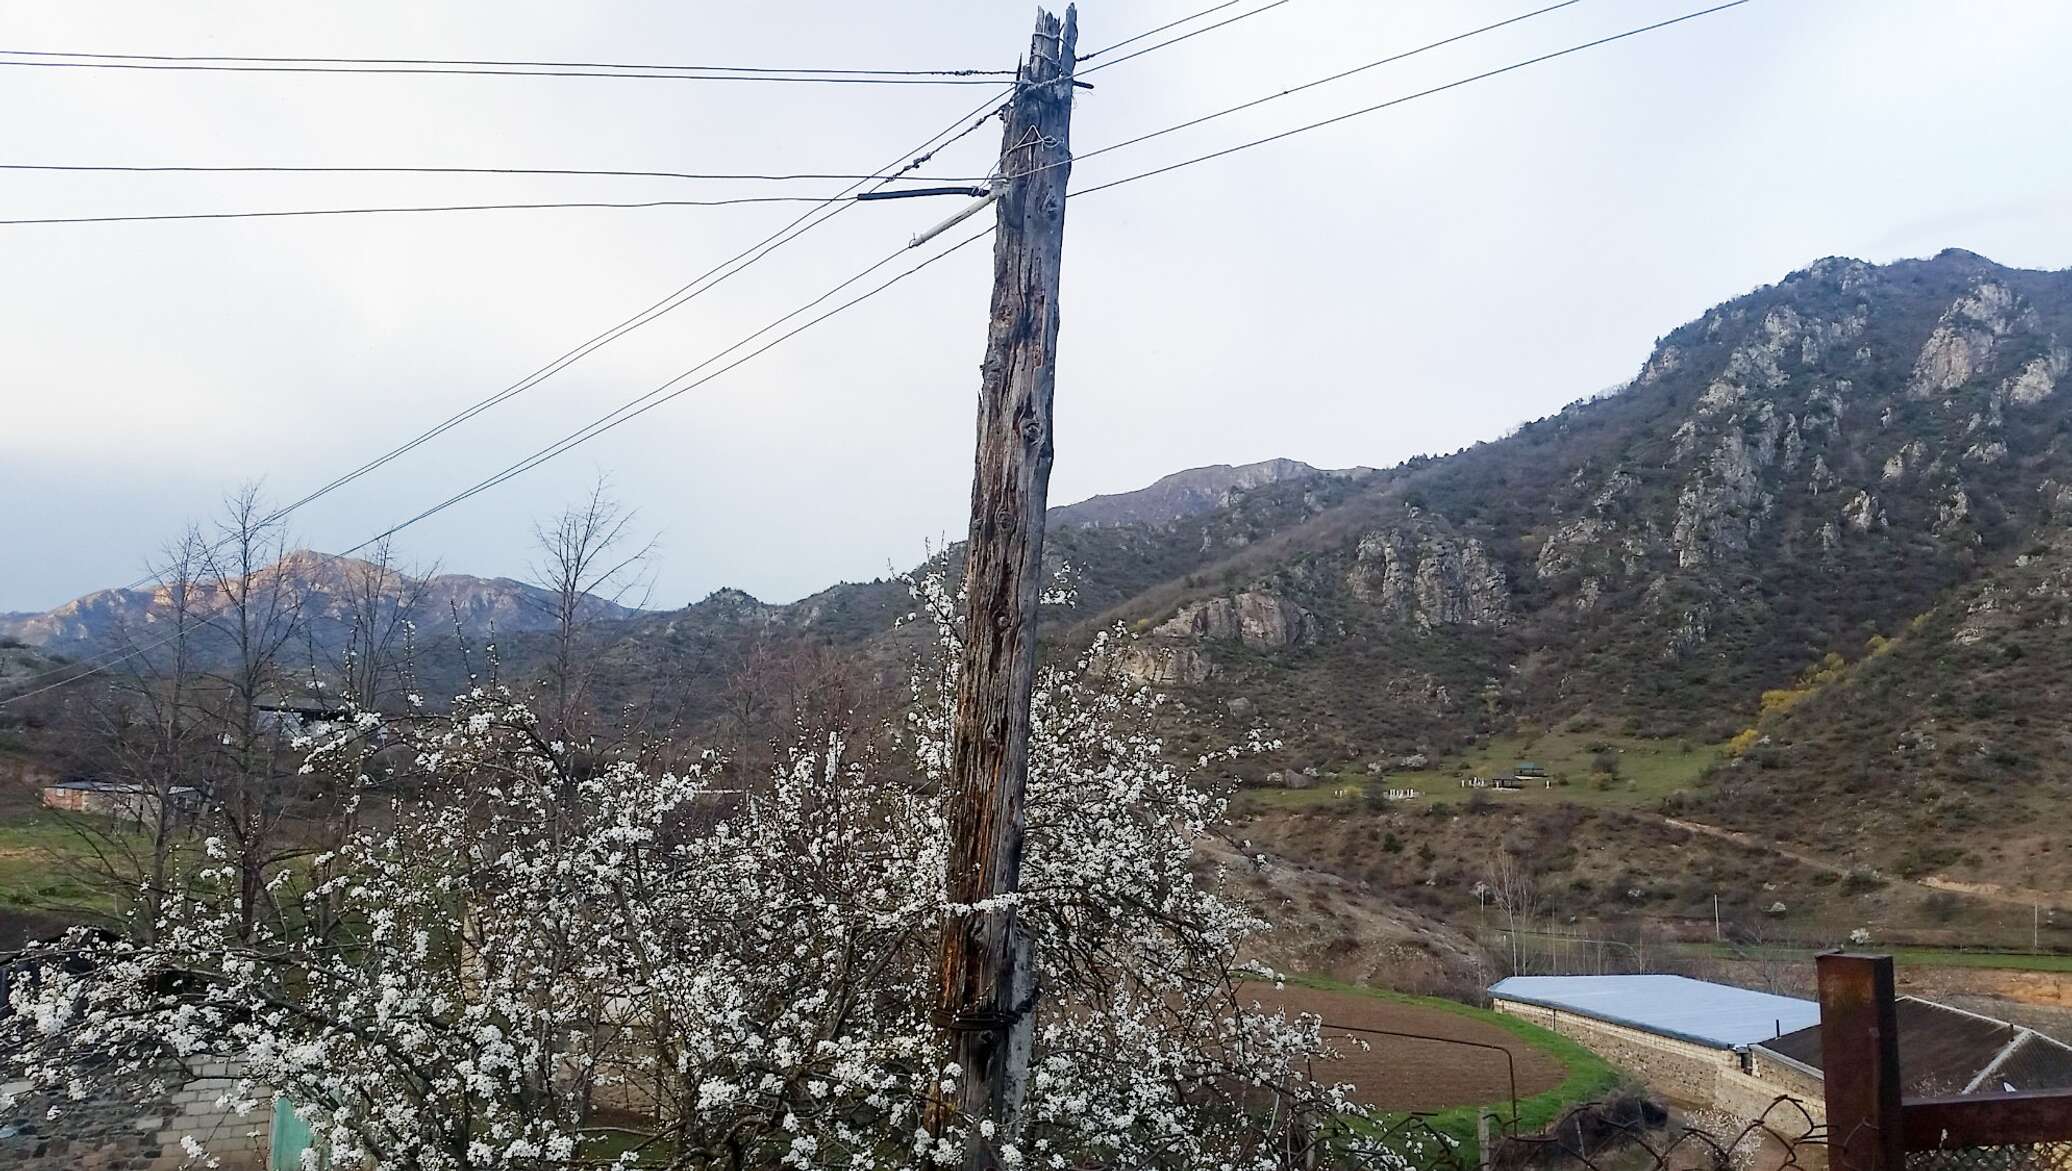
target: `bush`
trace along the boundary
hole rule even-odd
[[[1886,880],[1866,870],[1852,870],[1842,882],[1840,890],[1847,895],[1861,895],[1877,891],[1887,885]]]

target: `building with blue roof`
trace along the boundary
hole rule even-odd
[[[1733,1050],[1819,1024],[1819,1008],[1816,1002],[1667,974],[1631,974],[1627,975],[1515,976],[1500,981],[1488,990],[1494,1000],[1573,1014],[1707,1047]]]
[[[1517,976],[1500,981],[1488,989],[1495,1009],[1564,1035],[1619,1066],[1640,1075],[1652,1088],[1684,1106],[1724,1110],[1740,1118],[1758,1119],[1782,1092],[1806,1099],[1811,1114],[1819,1113],[1819,1091],[1803,1092],[1804,1080],[1785,1086],[1763,1080],[1754,1058],[1756,1044],[1818,1025],[1818,1003],[1673,975]]]

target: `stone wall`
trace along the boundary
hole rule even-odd
[[[1776,1087],[1777,1093],[1787,1093],[1814,1103],[1824,1103],[1824,1085],[1821,1077],[1782,1061],[1758,1048],[1750,1049],[1750,1072],[1764,1083]]]
[[[1824,1098],[1820,1080],[1773,1059],[1763,1060],[1760,1051],[1752,1051],[1746,1072],[1741,1052],[1705,1046],[1569,1012],[1498,998],[1492,1004],[1497,1011],[1516,1016],[1569,1038],[1616,1065],[1639,1074],[1651,1088],[1683,1106],[1718,1110],[1745,1121],[1767,1119],[1779,1133],[1794,1137],[1806,1127],[1806,1119],[1789,1105],[1777,1106],[1777,1098],[1788,1096],[1800,1102],[1815,1122],[1824,1125]]]
[[[1574,1040],[1618,1066],[1637,1073],[1652,1089],[1683,1105],[1710,1106],[1716,1097],[1718,1073],[1723,1070],[1739,1071],[1740,1056],[1732,1050],[1704,1046],[1576,1014],[1499,998],[1492,1003],[1497,1011],[1516,1016]]]
[[[134,1077],[89,1080],[84,1098],[75,1101],[65,1094],[32,1091],[27,1082],[0,1086],[0,1102],[13,1098],[13,1105],[0,1110],[0,1166],[13,1171],[170,1171],[200,1164],[181,1140],[190,1139],[224,1171],[264,1171],[271,1114],[271,1096],[259,1091],[255,1110],[242,1114],[217,1101],[234,1086],[236,1072],[229,1062],[204,1062],[194,1071],[203,1075],[169,1091],[154,1093]]]
[[[1782,1084],[1730,1069],[1719,1072],[1713,1107],[1738,1119],[1750,1122],[1761,1121],[1781,1136],[1797,1138],[1815,1126],[1825,1126],[1824,1100],[1817,1084],[1809,1094],[1800,1086]],[[1778,1102],[1783,1097],[1789,1098],[1798,1105]]]
[[[272,1112],[272,1094],[262,1089],[245,1091],[257,1101],[250,1112],[238,1112],[231,1100],[240,1071],[232,1062],[213,1060],[198,1062],[194,1071],[200,1075],[170,1097],[174,1110],[156,1136],[174,1153],[182,1150],[182,1138],[191,1137],[212,1155],[220,1158],[223,1171],[256,1171],[265,1167]]]

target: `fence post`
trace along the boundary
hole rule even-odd
[[[1817,956],[1823,1082],[1830,1166],[1842,1171],[1904,1171],[1905,1153],[1896,1015],[1894,966],[1891,956],[1832,953]]]
[[[1478,1114],[1478,1156],[1479,1171],[1492,1171],[1495,1158],[1495,1148],[1499,1131],[1496,1117],[1491,1113],[1484,1111]]]

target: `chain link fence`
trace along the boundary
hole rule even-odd
[[[1482,1140],[1471,1144],[1432,1125],[1428,1115],[1397,1116],[1378,1123],[1336,1122],[1319,1130],[1307,1148],[1291,1152],[1293,1166],[1335,1171],[1790,1171],[1828,1171],[1825,1130],[1803,1103],[1787,1096],[1776,1098],[1757,1120],[1734,1119],[1716,1112],[1677,1117],[1657,1102],[1637,1093],[1574,1106],[1543,1131],[1525,1134],[1493,1113],[1485,1119]],[[1966,1164],[1947,1171],[2030,1171],[2030,1164]],[[2072,1171],[2069,1165],[2034,1165],[2035,1171]]]
[[[1908,1152],[1905,1171],[2072,1171],[2072,1141],[2018,1145],[1991,1146]]]

